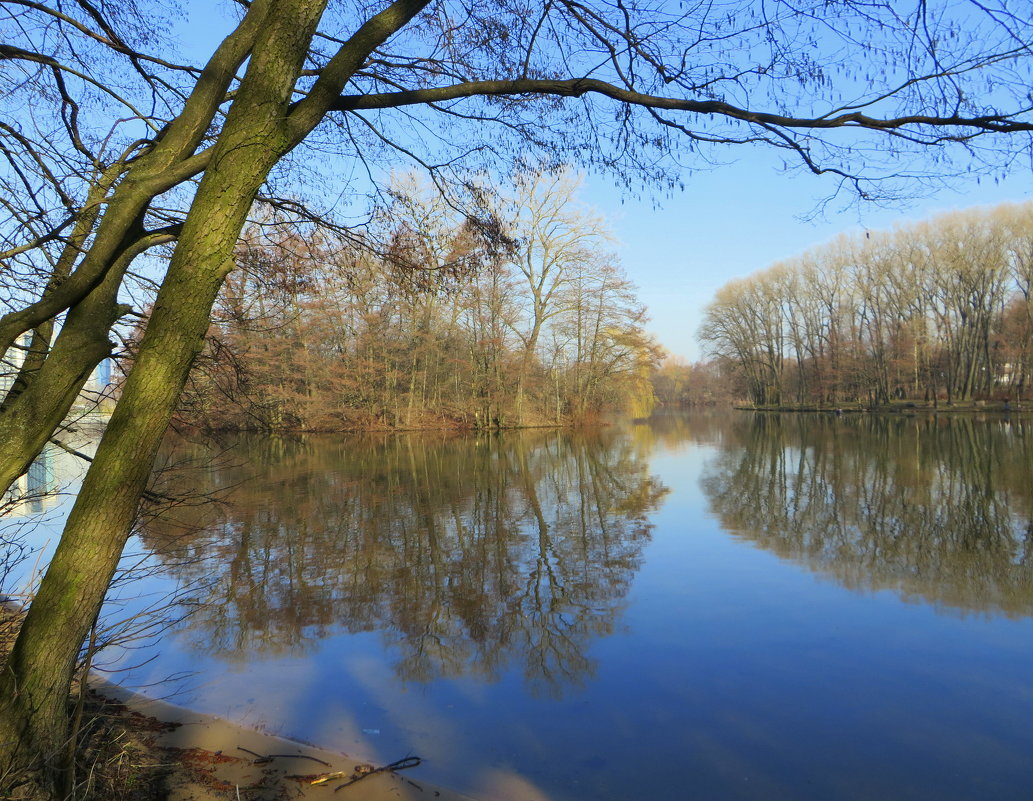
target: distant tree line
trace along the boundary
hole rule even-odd
[[[644,417],[653,407],[650,374],[659,358],[659,348],[644,331],[645,310],[606,244],[610,236],[604,221],[577,202],[578,179],[569,172],[532,171],[518,175],[510,188],[479,187],[462,207],[406,176],[396,177],[389,202],[361,237],[304,230],[273,218],[248,230],[218,301],[205,349],[192,372],[180,417],[204,428],[269,431],[456,427],[495,428],[582,422],[612,408]],[[481,215],[464,211],[478,205]]]
[[[992,398],[1022,400],[1033,366],[1033,205],[1025,204],[950,213],[886,232],[868,232],[848,236],[721,288],[707,309],[698,337],[708,350],[739,382],[742,395],[758,405],[811,404],[850,402],[878,405],[901,399],[954,402]]]
[[[668,408],[728,405],[740,399],[740,383],[735,375],[719,360],[714,359],[691,362],[669,354],[652,374],[653,391],[657,404]]]

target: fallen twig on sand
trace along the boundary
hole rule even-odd
[[[275,754],[263,755],[246,748],[238,746],[237,749],[256,757],[253,764],[264,764],[270,762],[276,758],[284,758],[295,759],[299,758],[312,760],[330,768],[330,763],[316,757],[309,755],[300,753],[294,754]]]
[[[368,765],[357,765],[350,780],[334,788],[334,793],[376,773],[395,772],[416,767],[422,763],[422,758],[415,756],[409,756],[378,768],[374,768]]]

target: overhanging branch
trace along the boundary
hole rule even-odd
[[[1001,114],[966,117],[956,114],[950,116],[912,115],[882,118],[869,116],[855,111],[834,116],[800,117],[748,110],[722,101],[685,99],[653,95],[624,88],[593,78],[577,78],[564,80],[521,79],[465,82],[449,86],[360,95],[341,95],[330,109],[336,111],[350,111],[384,109],[477,97],[536,96],[582,97],[591,94],[601,95],[625,104],[659,110],[686,112],[709,116],[719,116],[755,124],[785,128],[814,129],[856,128],[891,131],[912,127],[955,128],[962,130],[957,139],[968,139],[973,132],[986,133],[1033,132],[1033,121],[1021,120],[1019,116],[1030,112],[1031,108],[1023,108],[1013,114]]]

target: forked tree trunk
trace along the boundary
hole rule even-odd
[[[279,5],[256,44],[251,64],[223,128],[212,164],[203,178],[159,294],[136,361],[67,522],[60,543],[28,614],[0,682],[0,777],[31,774],[33,781],[24,791],[38,797],[57,797],[61,770],[60,757],[67,733],[66,702],[78,653],[104,597],[132,527],[159,446],[209,322],[210,311],[231,262],[233,248],[258,188],[290,145],[282,129],[288,102],[323,4],[320,0],[302,0]]]
[[[100,608],[130,532],[158,449],[196,355],[201,349],[215,298],[232,264],[232,252],[252,202],[272,167],[316,126],[366,57],[428,4],[426,0],[397,0],[363,24],[329,61],[303,101],[289,111],[296,83],[327,0],[253,0],[240,26],[217,50],[188,102],[219,106],[226,85],[249,50],[251,60],[212,152],[157,298],[135,363],[65,527],[61,541],[24,622],[0,682],[0,796],[9,795],[19,776],[30,776],[23,797],[56,798],[62,785],[60,757],[67,731],[66,704],[78,652]],[[169,127],[161,144],[182,140],[181,157],[187,158],[211,119],[179,118]],[[154,192],[164,191],[155,178]]]

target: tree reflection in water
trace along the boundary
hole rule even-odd
[[[944,609],[1024,616],[1033,615],[1033,484],[1033,426],[1029,420],[1001,418],[985,420],[970,417],[766,415],[736,417],[718,457],[709,466],[703,485],[711,506],[727,530],[783,557],[797,561],[858,591],[893,589],[905,598],[918,597]]]
[[[380,631],[401,657],[395,666],[401,679],[423,681],[472,673],[489,680],[519,664],[533,692],[554,694],[593,675],[593,664],[587,654],[592,640],[612,632],[652,529],[647,517],[668,491],[647,472],[647,464],[624,435],[611,431],[593,434],[528,433],[477,438],[413,435],[336,439],[239,438],[228,453],[235,464],[169,472],[167,491],[201,483],[224,502],[178,510],[177,519],[150,520],[141,535],[148,546],[188,564],[174,569],[183,581],[206,577],[213,587],[211,599],[191,620],[188,631],[193,646],[230,661],[245,661],[261,654],[299,653],[318,639],[335,633]],[[201,463],[210,458],[208,449],[179,445],[174,454]]]

